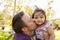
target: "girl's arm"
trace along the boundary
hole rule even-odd
[[[55,40],[55,36],[52,26],[51,25],[47,28],[49,35],[49,40]]]

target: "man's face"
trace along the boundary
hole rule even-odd
[[[36,25],[30,17],[30,16],[24,14],[22,18],[22,19],[25,23],[27,26],[28,30],[32,31],[36,29]]]

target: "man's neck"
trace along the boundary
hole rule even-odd
[[[26,32],[23,32],[26,34],[30,36],[32,36],[34,31],[30,31]]]

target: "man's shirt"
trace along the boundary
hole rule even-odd
[[[14,36],[14,40],[30,40],[30,36],[29,36],[25,34],[23,34],[15,33]]]

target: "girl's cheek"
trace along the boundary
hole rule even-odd
[[[35,23],[38,24],[37,20],[36,19]]]
[[[35,22],[37,22],[37,19],[34,19]]]

